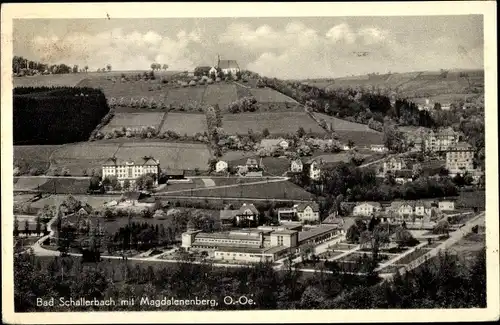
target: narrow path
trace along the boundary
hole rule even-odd
[[[219,200],[223,200],[246,201],[250,201],[273,202],[305,202],[303,203],[311,202],[311,200],[297,199],[287,199],[265,198],[242,197],[233,197],[201,196],[188,196],[168,195],[162,196],[157,194],[156,197],[167,199],[196,199]]]
[[[411,254],[417,250],[427,245],[427,244],[428,243],[424,242],[410,249],[402,254],[400,254],[389,260],[381,264],[377,267],[375,271],[379,271],[393,264],[397,264],[395,263],[410,254]]]
[[[158,132],[161,132],[163,126],[167,118],[168,112],[165,112],[162,118],[158,127]]]

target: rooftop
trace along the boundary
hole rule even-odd
[[[319,212],[319,206],[316,202],[313,202],[309,203],[302,203],[297,206],[297,211],[301,212],[305,210],[308,206],[312,208],[313,212]]]
[[[106,166],[112,166],[135,165],[140,165],[144,166],[147,165],[152,166],[159,165],[159,161],[152,157],[151,157],[146,156],[141,159],[134,159],[132,158],[128,159],[124,159],[113,157],[109,158],[105,161],[103,165]]]
[[[239,69],[239,67],[236,60],[220,60],[218,63],[218,68],[223,69],[230,69],[234,68]]]
[[[321,225],[312,229],[307,231],[299,232],[298,237],[299,242],[303,242],[304,241],[312,238],[318,236],[331,232],[339,228],[338,227],[337,225],[331,225],[325,224],[327,225]]]

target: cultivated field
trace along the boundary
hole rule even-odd
[[[202,133],[207,131],[206,115],[202,114],[182,113],[167,113],[167,116],[165,117],[165,121],[162,127],[161,132],[169,131],[173,131],[181,135],[187,134],[188,136],[193,135],[197,133]]]
[[[245,134],[250,128],[255,132],[262,132],[266,127],[272,135],[285,135],[291,133],[295,133],[301,126],[308,133],[310,132],[315,135],[324,135],[325,131],[311,118],[304,112],[285,112],[275,113],[268,112],[264,113],[243,113],[231,115],[225,115],[223,118],[223,128],[227,134]]]
[[[165,113],[152,113],[116,113],[112,119],[103,129],[103,131],[111,131],[115,128],[120,128],[124,127],[129,128],[138,128],[143,127],[152,126],[158,129],[162,120],[164,117]]]
[[[24,169],[38,168],[44,172],[49,168],[50,164],[50,158],[53,152],[60,148],[60,145],[30,145],[28,146],[14,146],[13,150],[14,162],[14,166],[26,165]]]
[[[82,179],[60,178],[50,178],[44,184],[39,187],[39,190],[43,192],[62,194],[84,194],[88,191],[90,183],[90,179]]]
[[[179,88],[174,88],[166,90],[164,97],[164,103],[167,105],[172,105],[173,108],[178,108],[183,107],[187,110],[192,110],[196,109],[202,105],[204,92],[205,92],[206,86],[197,86],[193,87]]]
[[[257,88],[253,89],[249,89],[253,97],[255,97],[258,102],[265,102],[269,103],[284,102],[296,103],[296,101],[289,97],[279,92],[269,88]]]
[[[130,159],[139,160],[146,156],[152,156],[159,161],[162,169],[172,169],[193,170],[198,167],[201,170],[208,170],[208,161],[212,156],[207,146],[202,144],[186,143],[177,143],[155,142],[145,142],[125,143],[121,145],[115,155],[119,159]]]
[[[276,182],[259,184],[241,185],[236,187],[222,188],[209,188],[192,192],[178,193],[172,193],[173,196],[179,195],[197,197],[229,197],[255,199],[279,199],[302,200],[309,200],[314,196],[300,187],[290,182],[285,181],[283,182]],[[169,196],[169,193],[164,195]]]
[[[222,83],[216,84],[208,85],[204,94],[203,99],[203,106],[213,106],[217,104],[223,110],[231,103],[237,100],[238,98],[237,90],[236,85],[232,84],[227,84]]]

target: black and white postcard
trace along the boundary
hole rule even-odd
[[[212,322],[382,322],[407,321],[448,322],[499,319],[499,250],[496,3],[491,1],[449,2],[293,3],[173,3],[9,4],[2,6],[2,295],[4,323],[35,323]]]

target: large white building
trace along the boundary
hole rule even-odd
[[[152,157],[143,157],[143,159],[139,161],[127,160],[122,160],[114,157],[108,159],[104,164],[102,168],[102,175],[103,179],[109,177],[116,176],[122,187],[127,179],[130,183],[131,188],[135,185],[135,181],[138,177],[146,174],[150,174],[154,175],[154,185],[157,185],[160,168],[159,166],[160,162]]]
[[[377,202],[362,202],[354,207],[353,210],[353,216],[370,216],[377,212],[381,211],[381,204]]]
[[[464,142],[460,142],[454,146],[450,147],[446,153],[446,167],[451,175],[458,174],[462,174],[466,172],[474,172],[474,163],[473,165],[474,157],[474,149],[469,144]]]

